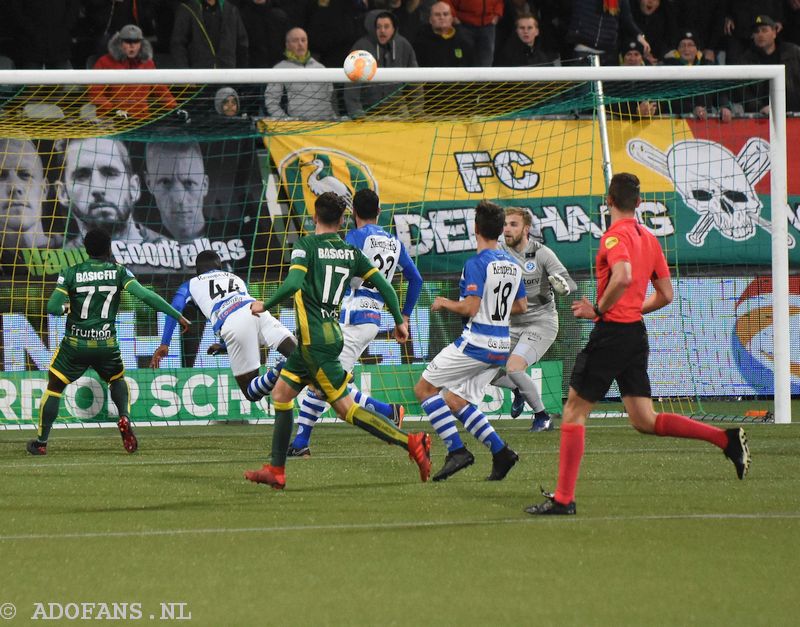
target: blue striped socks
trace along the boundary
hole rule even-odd
[[[495,431],[484,414],[471,404],[468,404],[458,412],[457,417],[471,434],[491,450],[493,455],[503,448],[505,444]]]
[[[459,435],[455,419],[441,394],[436,394],[423,401],[421,405],[423,409],[428,416],[431,424],[445,444],[448,451],[449,452],[463,448],[464,444]]]

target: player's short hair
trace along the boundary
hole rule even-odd
[[[315,205],[315,210],[318,221],[326,226],[338,225],[347,207],[345,199],[334,192],[325,192],[316,198]]]
[[[102,258],[109,257],[111,252],[111,235],[106,231],[99,228],[92,228],[84,236],[83,241],[86,252],[90,257],[97,258]]]
[[[505,219],[505,210],[497,204],[484,200],[478,203],[475,212],[475,227],[476,233],[489,240],[497,240],[503,232]]]
[[[640,182],[637,176],[633,174],[625,172],[621,172],[614,175],[611,180],[608,190],[608,196],[615,206],[620,210],[627,212],[634,212],[640,197]]]
[[[515,215],[521,217],[525,226],[532,227],[532,216],[530,210],[524,207],[505,207],[505,216]]]
[[[211,250],[204,250],[199,253],[196,258],[196,273],[198,276],[206,272],[214,270],[220,270],[222,266],[221,259],[217,253]]]
[[[372,220],[376,218],[380,209],[378,195],[372,190],[368,188],[362,188],[356,192],[353,198],[353,210],[356,216],[365,220]]]

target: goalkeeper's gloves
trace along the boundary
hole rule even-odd
[[[549,275],[548,280],[554,291],[556,293],[563,296],[571,293],[570,287],[566,279],[559,275]]]
[[[188,111],[179,108],[174,110],[175,115],[179,121],[187,124],[191,122]]]

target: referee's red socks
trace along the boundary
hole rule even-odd
[[[585,426],[574,423],[562,423],[561,430],[558,482],[554,496],[555,500],[562,504],[570,504],[573,500],[581,462],[585,446]]]
[[[695,421],[685,416],[668,413],[659,413],[656,418],[655,427],[655,433],[660,436],[666,436],[704,440],[711,443],[724,450],[728,443],[727,431],[714,426]]]

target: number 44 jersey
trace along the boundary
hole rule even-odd
[[[233,273],[216,270],[212,270],[195,277],[184,283],[180,290],[186,290],[184,303],[191,299],[211,323],[216,335],[219,331],[227,317],[235,311],[256,300],[249,294],[246,282]],[[183,308],[175,306],[180,310]]]
[[[486,249],[466,261],[460,282],[460,296],[462,300],[469,296],[477,296],[482,299],[478,311],[472,318],[466,319],[461,337],[456,340],[455,345],[464,353],[480,361],[495,365],[503,365],[507,359],[510,348],[510,338],[509,325],[512,306],[515,300],[526,297],[525,287],[522,281],[522,269],[506,252],[496,249]]]

